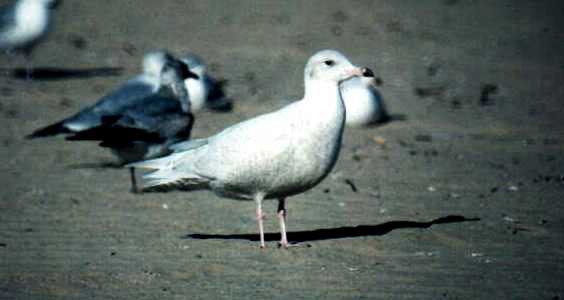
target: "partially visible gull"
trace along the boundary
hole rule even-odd
[[[224,82],[215,80],[208,74],[206,65],[200,57],[194,54],[190,53],[179,59],[186,63],[191,71],[198,75],[199,79],[193,78],[189,78],[185,80],[186,87],[188,91],[191,104],[192,112],[197,112],[205,108],[218,111],[229,111],[232,107],[232,103],[226,96],[223,90]]]
[[[360,127],[387,121],[388,115],[383,101],[381,95],[376,88],[375,77],[355,77],[346,81],[341,84],[341,90],[342,96],[346,109],[346,125],[350,127]]]
[[[371,75],[372,71],[352,65],[344,55],[334,50],[323,50],[312,56],[307,63],[304,71],[305,93],[304,98],[274,112],[258,116],[230,127],[209,138],[185,142],[173,147],[176,152],[163,158],[130,164],[129,166],[157,170],[144,176],[146,188],[159,190],[204,188],[211,190],[220,196],[235,199],[254,200],[256,205],[256,214],[260,238],[260,246],[265,247],[264,239],[262,201],[266,199],[278,199],[278,214],[281,235],[280,246],[288,247],[285,222],[286,214],[285,201],[286,197],[301,193],[315,186],[326,177],[335,164],[340,150],[345,118],[345,110],[339,90],[339,83],[354,76]]]
[[[160,86],[156,92],[147,92],[137,93],[135,97],[113,93],[117,100],[113,102],[107,98],[103,99],[92,107],[86,109],[71,117],[39,130],[31,134],[30,138],[42,137],[62,133],[72,134],[66,140],[95,140],[100,141],[100,146],[110,148],[119,159],[121,164],[159,157],[170,153],[168,147],[174,143],[188,139],[193,123],[187,91],[183,82],[185,78],[198,76],[188,70],[186,64],[171,58],[167,58],[161,71],[160,80]],[[136,192],[135,170],[130,168],[132,191]],[[129,89],[125,89],[126,95]]]
[[[160,90],[162,85],[161,78],[161,72],[166,61],[176,60],[171,55],[163,51],[153,51],[146,54],[143,59],[143,73],[132,78],[116,89],[112,91],[91,106],[84,109],[75,114],[56,123],[34,131],[28,138],[44,137],[53,135],[75,133],[101,125],[103,117],[114,115],[120,112],[148,96],[155,94]]]
[[[4,49],[10,52],[16,51],[28,56],[31,52],[34,46],[45,36],[48,31],[50,22],[50,10],[55,8],[60,0],[20,0],[10,5],[6,6],[0,8],[0,49]]]
[[[32,51],[35,47],[46,35],[50,26],[50,11],[56,7],[61,0],[20,0],[16,2],[0,8],[0,50],[4,50],[9,54],[22,54],[26,61],[26,76],[28,80],[31,78],[31,70],[29,60]]]

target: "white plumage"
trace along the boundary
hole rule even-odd
[[[13,5],[4,7],[0,11],[0,49],[5,49],[9,51],[22,51],[26,54],[29,54],[35,44],[43,38],[49,29],[50,21],[50,9],[58,2],[55,0],[20,0]]]
[[[148,188],[179,188],[184,189],[203,188],[210,189],[220,196],[231,198],[254,200],[257,206],[257,217],[262,248],[264,245],[262,200],[276,198],[279,202],[278,213],[282,235],[280,243],[284,248],[288,245],[285,227],[285,198],[308,190],[325,178],[335,164],[339,153],[345,118],[345,111],[339,90],[339,83],[351,77],[371,73],[371,71],[353,66],[344,55],[334,50],[322,50],[310,58],[304,70],[305,92],[304,98],[274,112],[258,116],[232,126],[209,138],[185,142],[174,147],[176,152],[164,158],[131,164],[132,167],[158,169],[144,177]]]
[[[360,127],[378,123],[385,120],[387,117],[387,112],[381,96],[375,86],[375,81],[374,77],[355,77],[346,81],[341,84],[341,90],[342,96],[346,109],[346,125],[350,127]]]
[[[199,76],[196,78],[189,78],[185,80],[186,89],[187,89],[191,105],[191,111],[194,113],[206,108],[221,111],[226,111],[231,109],[231,101],[226,96],[223,91],[222,82],[216,80],[208,74],[208,70],[203,60],[197,55],[191,53],[182,57],[180,60],[186,64],[192,72]]]

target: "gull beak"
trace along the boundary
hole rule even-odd
[[[368,68],[361,68],[362,72],[362,77],[375,77],[375,76],[372,70]]]
[[[185,63],[181,63],[181,69],[180,67],[181,73],[180,75],[182,79],[183,80],[190,78],[199,79],[199,76],[191,71],[190,71],[188,67]]]
[[[351,78],[352,77],[374,77],[374,74],[372,70],[368,68],[364,67],[355,67],[348,72],[347,73],[348,77],[344,80]]]

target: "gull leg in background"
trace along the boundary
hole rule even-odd
[[[286,231],[286,226],[285,222],[287,211],[285,207],[285,198],[280,198],[278,203],[278,207],[277,211],[280,227],[281,239],[279,243],[279,247],[288,248],[288,243]]]
[[[263,220],[265,219],[265,215],[262,210],[262,200],[264,199],[264,195],[260,193],[259,193],[255,195],[256,209],[256,217],[259,230],[260,240],[260,248],[265,249],[264,233]]]
[[[29,55],[25,54],[24,53],[24,57],[26,72],[26,81],[31,81],[32,79],[32,72],[31,59]]]
[[[135,169],[134,167],[130,167],[129,169],[130,173],[131,183],[131,189],[130,191],[135,194],[139,193],[139,191],[137,187],[137,183],[135,173]]]

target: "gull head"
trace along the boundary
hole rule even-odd
[[[160,76],[160,80],[162,85],[170,87],[174,95],[180,102],[183,111],[187,113],[191,112],[191,105],[189,95],[184,82],[188,78],[198,78],[198,76],[189,70],[188,66],[184,63],[179,60],[172,58],[173,59],[166,60],[162,68]]]
[[[352,64],[344,55],[337,51],[333,50],[322,50],[313,55],[306,64],[304,75],[306,82],[311,80],[320,81],[338,84],[354,76],[363,77],[375,77],[371,69],[358,67]]]
[[[143,64],[142,62],[143,69],[143,73],[149,76],[156,78],[160,76],[164,66],[166,62],[174,60],[173,56],[167,52],[163,50],[155,50],[146,53],[143,58]]]
[[[172,58],[170,59],[166,59],[163,65],[160,73],[161,79],[161,83],[164,85],[170,85],[175,83],[182,82],[186,79],[190,78],[199,79],[198,75],[192,72],[186,64],[176,59]]]
[[[206,81],[207,73],[206,75],[207,70],[206,66],[201,58],[194,54],[190,53],[181,58],[181,61],[187,65],[191,71],[198,75],[200,78],[199,80],[190,78],[185,81],[186,88],[188,92],[190,100],[192,112],[196,112],[204,108],[208,99],[209,94],[212,87],[208,85],[211,83],[207,80]]]

